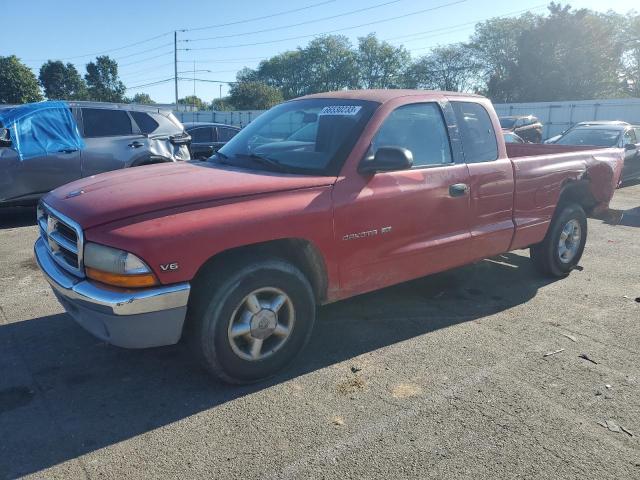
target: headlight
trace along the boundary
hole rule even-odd
[[[87,277],[103,283],[120,287],[135,288],[146,287],[156,285],[158,282],[155,276],[149,267],[139,258],[131,253],[121,250],[94,243],[87,243],[84,248],[84,259],[85,270]]]

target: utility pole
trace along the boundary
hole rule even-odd
[[[196,77],[195,79],[196,71],[196,62],[194,59],[193,66],[193,111],[196,111]]]
[[[176,110],[178,110],[178,71],[177,48],[177,31],[174,31],[174,73],[175,95],[175,102]]]

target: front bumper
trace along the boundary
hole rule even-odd
[[[73,276],[57,265],[49,253],[43,239],[39,238],[35,244],[34,251],[37,262],[61,304],[74,320],[91,333],[102,340],[117,346],[128,348],[143,348],[174,344],[180,339],[185,318],[190,290],[190,284],[186,283],[136,290],[126,290],[113,288]]]

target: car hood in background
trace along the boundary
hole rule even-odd
[[[122,219],[156,211],[207,202],[260,194],[330,185],[335,182],[335,177],[305,176],[243,170],[219,166],[204,162],[177,162],[139,167],[110,172],[72,182],[53,191],[43,198],[47,204],[77,222],[85,229]]]

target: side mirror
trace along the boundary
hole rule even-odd
[[[370,156],[362,161],[358,169],[359,173],[366,173],[370,174],[378,172],[384,172],[410,169],[413,165],[413,156],[411,151],[405,148],[394,146],[378,147],[374,157]]]
[[[12,145],[12,142],[10,137],[10,133],[9,129],[4,128],[0,128],[0,147],[8,147]]]
[[[632,143],[629,143],[625,145],[624,148],[625,151],[632,151],[637,149],[636,145]]]

